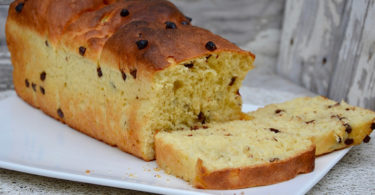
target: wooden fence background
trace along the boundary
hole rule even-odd
[[[316,93],[338,100],[344,99],[350,103],[375,110],[375,0],[242,0],[172,0],[185,14],[193,18],[193,24],[206,28],[255,53],[257,57],[255,64],[259,67],[276,73]],[[9,54],[6,50],[4,32],[4,26],[9,0],[0,0],[0,90],[11,89],[11,68],[9,60]]]

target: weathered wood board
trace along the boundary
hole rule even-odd
[[[375,109],[375,61],[374,55],[375,51],[375,12],[374,0],[350,0],[346,1],[340,0],[319,1],[301,0],[287,0],[286,2],[278,63],[276,69],[278,73],[303,86],[313,91],[336,100],[344,99],[350,103],[372,109]]]

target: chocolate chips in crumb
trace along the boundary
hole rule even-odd
[[[346,123],[345,125],[344,123],[345,128],[345,130],[349,135],[352,131],[352,127],[350,125]]]
[[[307,124],[314,123],[315,121],[316,120],[312,120],[304,122]]]
[[[49,46],[49,44],[47,40],[46,39],[45,44],[48,48]]]
[[[126,9],[122,9],[120,13],[121,18],[122,17],[125,17],[129,15],[129,11]]]
[[[121,71],[121,74],[124,81],[126,81],[127,76],[125,72]]]
[[[137,76],[137,69],[134,69],[130,71],[130,73],[133,77],[135,80]]]
[[[19,13],[23,10],[24,4],[24,2],[22,2],[18,4],[15,8],[16,12]]]
[[[341,143],[342,141],[341,137],[338,136],[336,140],[338,142],[336,143]]]
[[[36,84],[34,83],[31,84],[33,90],[36,92]]]
[[[148,43],[148,40],[140,40],[136,41],[136,44],[139,50],[141,50],[147,47]]]
[[[29,79],[25,79],[25,86],[28,88],[30,85],[29,81],[27,80]]]
[[[184,66],[190,69],[191,68],[193,68],[194,64],[192,63],[187,63],[189,64],[184,64]]]
[[[375,130],[375,123],[372,123],[370,128],[373,130]]]
[[[44,70],[41,74],[40,72],[40,80],[43,81],[46,79],[46,73]]]
[[[354,140],[350,138],[349,138],[345,140],[345,144],[348,145],[350,145],[354,143]]]
[[[79,54],[82,56],[84,56],[86,51],[86,48],[82,46],[80,47],[79,48]]]
[[[214,42],[210,41],[208,41],[205,46],[207,50],[212,51],[216,50],[217,48]]]
[[[44,95],[45,94],[45,90],[41,85],[40,88],[39,88],[41,93]]]
[[[366,136],[363,140],[364,143],[368,143],[370,141],[371,137],[368,135],[366,135]]]
[[[275,133],[279,133],[280,131],[280,130],[273,128],[269,128],[269,130]]]
[[[60,118],[64,118],[64,114],[61,108],[58,108],[57,113]]]
[[[97,73],[99,78],[103,76],[103,75],[102,71],[100,67],[97,68]]]
[[[333,105],[329,105],[328,108],[330,108],[335,107],[340,105],[340,103],[337,103]]]
[[[166,27],[166,29],[176,29],[177,27],[175,23],[168,21],[166,23],[165,21]]]
[[[285,110],[277,109],[275,110],[275,114],[278,114],[282,112],[285,112]]]
[[[230,82],[229,85],[230,86],[232,86],[235,82],[237,78],[238,77],[232,77]]]
[[[198,115],[198,120],[203,124],[205,124],[206,120],[206,118],[204,114],[202,113],[204,112],[200,112]]]

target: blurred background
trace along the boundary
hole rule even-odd
[[[171,0],[175,5],[188,16],[193,18],[192,25],[200,26],[220,35],[243,48],[256,54],[255,69],[249,73],[241,90],[244,102],[259,105],[276,102],[280,102],[298,96],[319,94],[338,101],[345,100],[351,104],[375,110],[375,0],[202,0]],[[368,173],[363,171],[365,167],[371,167],[375,160],[367,161],[361,159],[362,164],[355,161],[363,150],[373,149],[375,145],[361,146],[353,150],[316,186],[308,193],[337,193],[340,188],[342,193],[346,190],[359,193],[374,190],[374,178],[370,176],[364,177]],[[0,194],[3,189],[14,190],[23,185],[27,188],[35,190],[48,190],[40,193],[66,192],[71,193],[126,193],[125,191],[116,189],[41,177],[0,169]],[[4,28],[9,4],[12,0],[0,0],[0,94],[12,93],[12,68],[5,40]],[[354,168],[348,173],[347,166]],[[351,178],[362,178],[355,181]],[[131,194],[136,192],[126,192]]]

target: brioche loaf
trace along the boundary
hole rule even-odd
[[[210,124],[207,129],[175,131],[173,132],[161,132],[155,135],[155,140],[156,160],[158,165],[168,173],[182,178],[188,181],[196,187],[208,189],[233,189],[272,184],[290,179],[294,177],[299,173],[305,173],[310,172],[314,169],[315,151],[315,147],[309,139],[303,139],[285,132],[277,133],[269,130],[269,128],[258,128],[250,121],[233,121],[219,124]]]
[[[55,118],[84,133],[146,160],[154,160],[154,133],[159,131],[188,128],[210,122],[222,122],[241,118],[241,98],[238,90],[247,72],[252,68],[254,54],[242,50],[230,42],[201,28],[190,25],[190,18],[183,15],[172,3],[162,0],[16,0],[9,6],[9,14],[6,25],[6,37],[14,68],[13,77],[15,89],[18,95],[28,103]]]
[[[367,142],[370,140],[370,135],[375,126],[375,112],[358,107],[351,106],[343,101],[339,103],[321,96],[315,97],[301,97],[284,103],[268,105],[253,112],[248,113],[257,126],[271,126],[281,132],[286,132],[309,138],[311,139],[316,146],[316,155],[322,155],[333,151],[362,143],[362,141]]]

